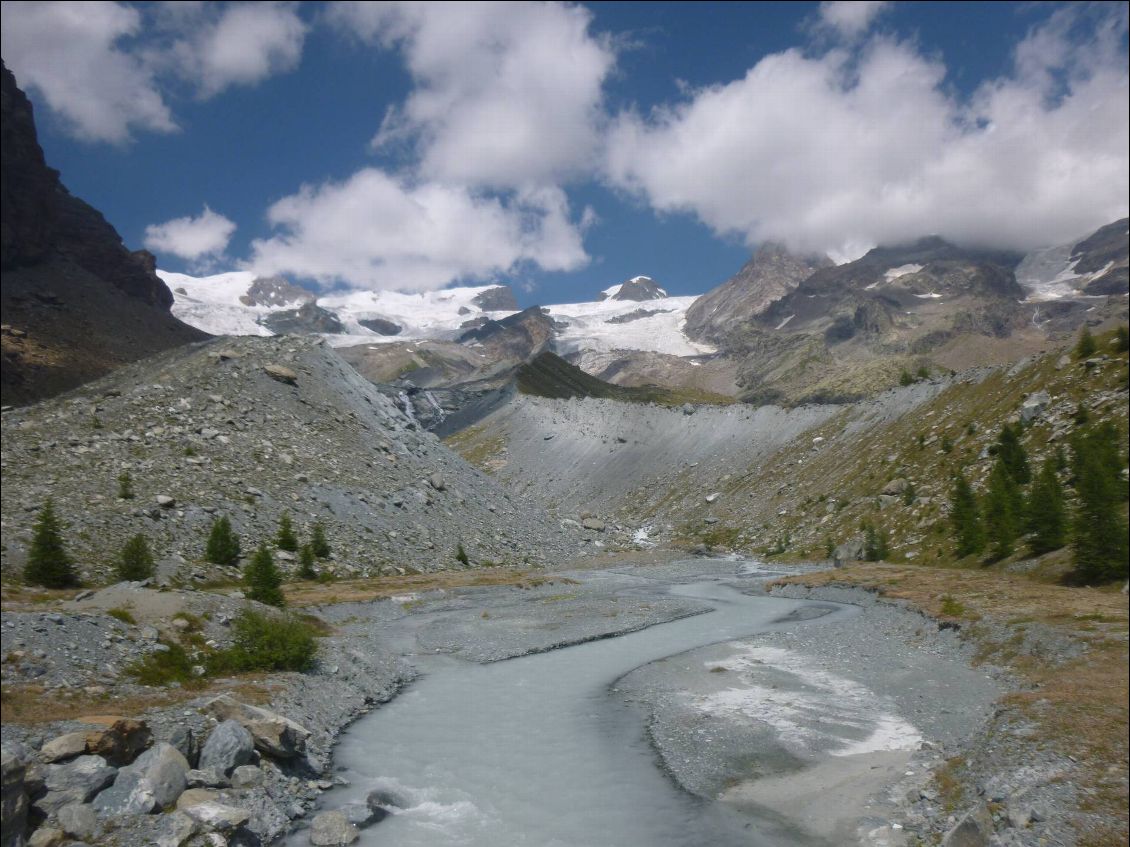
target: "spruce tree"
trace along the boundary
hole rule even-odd
[[[1081,330],[1080,335],[1075,350],[1075,356],[1079,359],[1085,359],[1094,355],[1097,350],[1097,345],[1092,335],[1088,326],[1084,325]]]
[[[321,521],[314,523],[311,532],[310,546],[315,556],[320,559],[328,558],[331,554],[331,549],[326,537],[324,526]]]
[[[146,537],[142,534],[135,534],[124,546],[119,556],[116,569],[118,578],[125,581],[140,581],[153,577],[155,569],[154,560]]]
[[[33,537],[24,570],[24,578],[28,583],[51,588],[64,588],[79,584],[72,561],[66,550],[62,537],[62,528],[61,523],[55,513],[52,499],[47,499],[40,511],[33,528]]]
[[[1081,582],[1092,584],[1127,578],[1128,572],[1128,531],[1122,505],[1127,487],[1120,477],[1122,462],[1118,429],[1109,423],[1079,434],[1072,442],[1076,492],[1079,500],[1073,526],[1072,541],[1075,577]]]
[[[124,500],[133,499],[135,495],[132,484],[132,477],[128,471],[123,471],[118,478],[118,498]]]
[[[983,510],[987,539],[991,547],[991,554],[994,560],[1003,559],[1013,552],[1016,540],[1020,536],[1023,501],[1019,487],[1003,462],[998,459],[989,477],[989,485],[985,498]]]
[[[265,604],[281,607],[285,605],[285,600],[281,590],[282,579],[266,546],[261,545],[252,557],[250,562],[245,569],[244,578],[249,590],[247,594],[248,598]]]
[[[279,527],[275,542],[278,549],[289,552],[296,552],[299,546],[289,514],[284,512],[281,517],[279,523]]]
[[[888,554],[888,545],[885,531],[867,522],[864,526],[865,537],[864,550],[865,561],[876,562],[884,560]]]
[[[1040,555],[1063,547],[1067,542],[1067,516],[1064,492],[1057,475],[1056,458],[1048,456],[1033,484],[1026,506],[1027,531],[1031,534],[1029,546],[1033,555]]]
[[[985,532],[977,502],[972,490],[964,475],[959,472],[955,479],[954,489],[951,500],[950,518],[954,529],[956,544],[955,554],[960,557],[982,553],[986,544]]]
[[[1005,424],[998,438],[996,449],[996,455],[1015,482],[1019,485],[1027,484],[1031,478],[1027,454],[1020,440],[1019,428]]]
[[[311,544],[304,544],[299,552],[299,566],[298,575],[301,579],[308,580],[313,580],[317,578],[317,573],[314,568],[315,558],[315,553]]]
[[[206,548],[206,559],[210,562],[222,565],[237,565],[241,551],[239,536],[233,532],[229,519],[224,515],[213,522]]]

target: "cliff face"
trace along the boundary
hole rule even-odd
[[[97,377],[119,365],[206,336],[169,315],[173,295],[155,273],[155,258],[146,251],[130,251],[101,213],[69,193],[60,181],[58,172],[48,166],[37,139],[32,105],[6,66],[0,71],[0,115],[2,119],[0,257],[3,317],[3,403],[23,403],[55,394]]]

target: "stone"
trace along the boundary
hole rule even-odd
[[[138,757],[134,763],[121,769],[114,784],[96,797],[93,806],[101,813],[107,816],[146,814],[157,812],[174,804],[186,787],[187,760],[177,750],[167,743],[159,742]]]
[[[188,771],[186,775],[186,783],[189,788],[198,788],[203,787],[207,788],[222,787],[228,786],[229,782],[227,778],[220,774],[213,768],[206,768],[204,769],[193,769]]]
[[[393,808],[406,808],[408,804],[408,800],[391,789],[383,788],[379,788],[371,790],[366,797],[366,804],[372,809],[380,809],[386,812]]]
[[[715,492],[710,494],[705,497],[705,503],[711,504],[717,501],[721,496],[719,492]]]
[[[896,496],[904,494],[910,487],[910,482],[904,478],[897,478],[888,482],[881,491],[881,495]]]
[[[99,825],[97,817],[92,807],[87,804],[70,804],[60,809],[57,813],[56,817],[58,824],[63,830],[65,834],[74,838],[85,839],[93,837],[98,833]]]
[[[181,847],[198,832],[198,823],[182,811],[175,811],[162,817],[155,839],[155,847]]]
[[[52,827],[40,827],[31,836],[27,842],[27,847],[58,847],[63,844],[66,837],[64,832],[60,829]]]
[[[106,730],[87,733],[85,737],[87,752],[94,755],[100,755],[113,765],[120,767],[130,763],[149,746],[152,740],[152,734],[147,724],[143,721],[130,718],[119,718]]]
[[[40,750],[40,759],[45,763],[50,764],[72,759],[87,752],[87,734],[83,732],[72,732],[57,737],[45,743]]]
[[[852,562],[862,560],[864,553],[864,540],[861,538],[854,538],[837,546],[834,550],[832,556],[835,568],[840,568]]]
[[[390,813],[379,805],[371,806],[366,803],[355,802],[344,805],[338,810],[344,813],[348,821],[359,829],[363,829],[382,820]]]
[[[590,517],[588,517],[583,520],[581,524],[584,529],[601,532],[605,531],[606,527],[605,523],[601,519]]]
[[[277,381],[290,385],[296,385],[298,374],[290,368],[276,364],[269,364],[264,366],[263,370],[268,376]]]
[[[983,804],[979,804],[964,815],[945,835],[941,843],[942,847],[988,847],[994,830],[991,816],[987,807]]]
[[[164,494],[160,494],[155,496],[155,501],[160,508],[165,509],[172,509],[176,503],[175,498],[169,495]]]
[[[430,485],[437,491],[444,491],[446,488],[446,482],[443,475],[439,472],[435,472],[430,475],[428,479]]]
[[[189,788],[183,792],[178,800],[176,805],[178,809],[183,809],[203,803],[210,802],[215,802],[219,800],[219,796],[217,792],[211,790],[200,788]]]
[[[205,828],[226,832],[242,826],[248,822],[251,816],[248,810],[214,801],[208,801],[189,806],[183,809],[187,815]]]
[[[292,720],[266,709],[237,701],[227,695],[221,695],[204,704],[202,711],[224,721],[235,721],[250,733],[255,747],[263,754],[277,759],[288,759],[300,756],[305,752],[306,742],[310,734],[308,730]]]
[[[23,842],[23,834],[26,824],[28,805],[28,797],[25,789],[26,765],[21,754],[25,752],[14,745],[4,744],[0,752],[0,847],[16,847]]]
[[[312,821],[310,829],[310,844],[316,847],[344,847],[356,841],[359,837],[359,830],[349,820],[346,814],[339,809],[318,814]]]
[[[1041,417],[1051,403],[1051,398],[1047,391],[1039,391],[1028,396],[1022,403],[1020,407],[1020,419],[1025,423],[1029,423],[1038,418]]]
[[[238,766],[249,763],[253,759],[254,743],[252,735],[238,721],[228,719],[222,722],[210,733],[200,753],[199,762],[200,769],[212,769],[227,777]]]
[[[184,726],[177,726],[171,732],[167,741],[185,757],[191,767],[195,766],[198,759],[199,752],[197,740],[191,728]]]
[[[243,765],[234,769],[232,773],[230,782],[232,787],[237,789],[253,787],[262,783],[263,779],[263,773],[259,767],[252,765]]]
[[[84,755],[64,764],[47,765],[44,769],[44,786],[47,793],[35,801],[32,805],[44,814],[49,816],[68,804],[87,802],[113,782],[118,771],[99,756]]]

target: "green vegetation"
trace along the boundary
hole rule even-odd
[[[126,674],[132,677],[140,684],[155,687],[175,684],[187,687],[196,687],[202,684],[200,671],[194,669],[193,663],[184,647],[176,643],[165,643],[166,650],[146,654],[125,668]]]
[[[315,559],[314,551],[311,544],[304,544],[299,552],[299,562],[298,577],[304,580],[313,580],[317,578],[317,573],[314,567]]]
[[[154,560],[146,537],[139,533],[130,538],[124,546],[119,556],[116,566],[116,574],[120,580],[129,581],[140,581],[153,577],[155,570]]]
[[[953,492],[951,496],[950,520],[954,530],[956,542],[955,555],[961,558],[983,552],[986,544],[985,532],[977,502],[973,492],[964,474],[959,472],[955,478]]]
[[[1045,461],[1033,485],[1026,504],[1026,518],[1027,530],[1030,534],[1029,547],[1033,555],[1040,555],[1063,547],[1067,542],[1067,516],[1064,490],[1058,478],[1055,457],[1049,456]]]
[[[1023,498],[1019,486],[999,455],[989,478],[989,487],[984,499],[983,513],[987,539],[991,548],[990,553],[993,560],[1000,560],[1012,554],[1022,529]]]
[[[106,614],[120,621],[129,625],[136,625],[136,620],[133,615],[128,609],[120,607],[116,607],[107,610]]]
[[[909,370],[903,369],[900,374],[899,379],[900,386],[908,386],[914,383],[915,379]]]
[[[966,608],[962,603],[956,600],[952,596],[946,595],[941,598],[941,615],[948,617],[963,617],[966,613]]]
[[[229,519],[224,515],[213,522],[206,548],[206,560],[215,564],[232,566],[237,564],[241,553],[239,536],[233,532]]]
[[[888,540],[886,531],[869,522],[863,524],[864,538],[864,560],[874,562],[885,560],[889,554]]]
[[[1120,353],[1127,352],[1130,348],[1130,327],[1124,326],[1119,327],[1116,332],[1116,341],[1115,348],[1116,352]]]
[[[1027,453],[1020,440],[1020,428],[1006,423],[1002,429],[995,446],[997,459],[1005,468],[1014,481],[1019,485],[1026,485],[1031,479]]]
[[[1074,352],[1077,359],[1085,359],[1094,355],[1097,350],[1097,344],[1087,325],[1083,325]]]
[[[280,550],[291,552],[296,552],[299,546],[297,537],[294,532],[292,522],[289,513],[284,512],[280,518],[278,530],[275,541],[276,547]]]
[[[27,583],[52,588],[65,588],[79,584],[71,558],[65,548],[62,533],[62,526],[55,512],[52,500],[47,499],[40,511],[33,528],[33,536],[23,574]]]
[[[1127,493],[1126,483],[1120,478],[1120,470],[1126,463],[1120,452],[1122,443],[1117,427],[1108,422],[1077,433],[1072,440],[1074,483],[1079,502],[1074,517],[1072,542],[1075,579],[1086,584],[1100,583],[1126,578],[1128,571],[1128,549],[1127,526],[1123,506]]]
[[[124,500],[134,499],[135,495],[132,482],[132,477],[128,471],[123,471],[118,477],[118,498]]]
[[[269,605],[281,607],[286,603],[281,590],[282,578],[274,563],[272,556],[265,546],[261,545],[252,557],[250,562],[245,569],[244,578],[248,589],[247,598]]]
[[[208,669],[210,673],[235,673],[257,671],[307,671],[313,666],[317,651],[316,632],[311,625],[292,615],[265,614],[246,609],[232,623],[234,642],[232,647],[209,656]]]
[[[324,524],[319,521],[313,524],[311,531],[311,539],[309,545],[315,557],[322,559],[328,558],[332,552],[330,546],[326,537]]]
[[[460,541],[457,545],[455,555],[456,560],[465,566],[470,566],[470,560],[462,542]]]

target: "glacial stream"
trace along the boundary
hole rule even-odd
[[[649,742],[639,712],[622,702],[611,689],[618,678],[644,664],[700,646],[754,634],[781,626],[811,626],[805,622],[773,623],[806,602],[746,595],[715,580],[672,586],[671,593],[707,601],[715,610],[624,635],[484,666],[444,656],[412,658],[424,673],[404,694],[355,723],[339,741],[335,762],[349,784],[326,795],[325,809],[363,799],[376,787],[400,797],[404,807],[361,834],[361,845],[522,847],[679,847],[808,844],[786,824],[754,819],[720,803],[703,801],[683,791],[665,771]],[[859,611],[844,605],[822,618],[818,626]],[[307,844],[304,832],[291,843]]]

